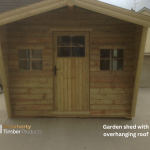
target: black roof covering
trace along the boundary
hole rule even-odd
[[[14,9],[29,5],[35,3],[40,2],[45,0],[0,0],[0,13],[3,13]]]

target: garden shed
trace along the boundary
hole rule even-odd
[[[135,116],[136,105],[140,78],[141,70],[146,42],[148,27],[150,27],[150,17],[128,10],[97,1],[93,0],[45,0],[26,6],[14,9],[0,14],[0,70],[6,102],[8,117],[118,117],[131,118]]]

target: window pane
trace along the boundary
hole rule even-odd
[[[75,57],[84,57],[85,55],[85,48],[83,47],[73,47],[72,50],[72,56]]]
[[[57,46],[70,46],[70,36],[58,36],[57,39]]]
[[[28,60],[20,60],[19,63],[19,70],[23,71],[24,70],[30,70],[30,61]]]
[[[100,70],[110,70],[110,60],[100,60]]]
[[[112,52],[112,57],[115,58],[123,58],[123,49],[113,49]]]
[[[34,60],[33,62],[32,60],[32,70],[42,70],[42,61],[38,60]]]
[[[58,47],[57,49],[57,53],[58,57],[70,57],[71,55],[71,48],[69,47]]]
[[[30,51],[27,49],[19,49],[18,54],[19,54],[19,58],[29,58],[30,56]]]
[[[37,58],[42,59],[42,50],[38,50],[34,49],[33,51],[32,49],[32,58]]]
[[[100,58],[110,58],[110,49],[101,49],[100,52]]]
[[[123,60],[112,60],[112,70],[123,70]]]
[[[72,46],[85,46],[85,37],[83,36],[72,36]]]

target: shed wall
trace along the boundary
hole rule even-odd
[[[150,88],[150,55],[144,55],[144,58],[143,63],[141,76],[140,81],[140,88]]]
[[[75,7],[73,12],[69,12],[67,7],[42,14],[15,22],[8,25],[8,38],[9,60],[10,99],[13,113],[13,116],[58,116],[53,114],[53,100],[54,102],[53,93],[53,64],[52,41],[52,31],[55,30],[62,31],[66,29],[72,31],[81,29],[86,31],[90,29],[90,42],[89,40],[90,53],[90,116],[130,116],[132,97],[133,99],[133,86],[135,78],[136,66],[138,57],[135,48],[138,49],[139,45],[134,43],[135,41],[135,25],[131,23],[100,14]],[[43,71],[19,71],[18,51],[17,46],[19,45],[38,46],[44,45],[43,54]],[[124,52],[124,67],[123,71],[100,71],[100,52],[99,47],[105,45],[115,46],[118,45],[126,46],[126,50]],[[136,40],[140,40],[141,35],[140,33]]]

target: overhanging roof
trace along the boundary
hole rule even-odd
[[[0,25],[8,24],[9,23],[25,18],[33,16],[39,14],[49,11],[53,10],[66,6],[77,6],[86,9],[96,12],[106,15],[116,18],[133,23],[147,27],[150,27],[150,17],[128,10],[115,6],[98,1],[94,0],[45,0],[40,2],[23,7],[13,10],[0,14]]]

